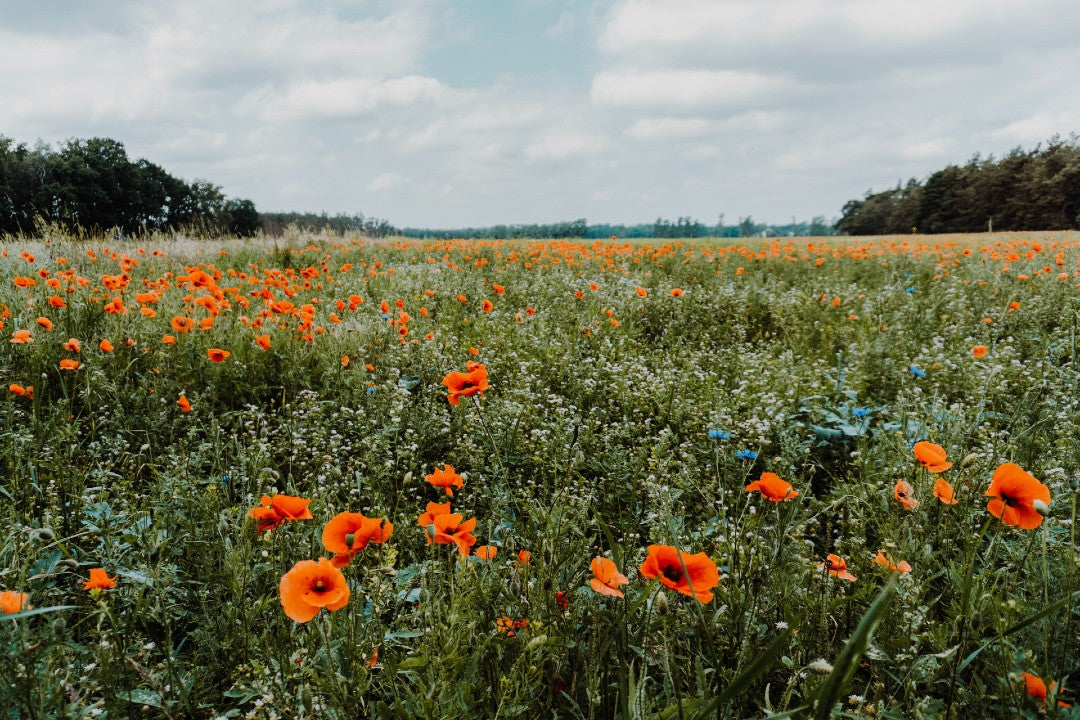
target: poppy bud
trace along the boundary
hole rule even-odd
[[[963,467],[968,467],[976,462],[980,457],[978,453],[973,452],[964,457],[960,464],[962,468]]]
[[[344,539],[346,546],[350,548],[353,546],[355,539],[355,533],[347,533]]]
[[[656,609],[660,612],[666,612],[668,605],[668,600],[666,595],[663,591],[659,591],[656,596],[654,603]]]
[[[413,478],[413,472],[409,471],[404,475],[403,480],[403,485],[409,485]]]
[[[1032,502],[1032,506],[1034,510],[1040,514],[1041,516],[1046,517],[1049,515],[1049,507],[1047,503],[1040,499],[1034,499]]]

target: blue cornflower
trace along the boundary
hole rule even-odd
[[[725,440],[731,438],[731,433],[727,431],[720,429],[716,428],[708,429],[708,436],[713,439],[721,440]]]
[[[376,388],[374,387],[369,387],[368,386],[367,391],[369,394],[375,394],[376,392]]]
[[[915,288],[914,287],[910,287],[905,289],[905,292],[909,294],[913,294],[915,292]]]
[[[926,372],[913,364],[908,370],[916,377],[926,377]]]
[[[747,460],[756,460],[758,456],[758,452],[747,449],[741,449],[736,452],[736,457],[740,459]]]
[[[852,408],[852,415],[857,418],[862,418],[866,417],[872,413],[872,409],[867,407],[865,408],[862,407]]]

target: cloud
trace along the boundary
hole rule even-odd
[[[385,192],[394,190],[401,187],[407,183],[407,177],[394,172],[387,172],[379,175],[366,185],[365,189],[371,192]]]
[[[784,78],[745,71],[718,69],[712,70],[638,71],[604,71],[597,74],[592,81],[591,96],[594,103],[621,106],[677,106],[684,107],[709,106],[726,107],[745,104],[751,101],[772,102],[783,93],[793,91],[793,85]]]
[[[356,78],[340,78],[329,80],[302,80],[289,85],[281,91],[270,88],[261,88],[249,94],[238,103],[237,109],[242,112],[258,112],[265,122],[308,121],[323,118],[348,118],[370,113],[386,105],[405,105],[434,102],[444,95],[445,89],[437,79],[416,75],[384,79]]]

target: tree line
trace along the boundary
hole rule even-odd
[[[1021,230],[1063,230],[1080,229],[1080,140],[1075,134],[1066,139],[1056,136],[1029,151],[1016,147],[1000,158],[974,156],[965,165],[950,165],[931,174],[922,183],[913,178],[881,192],[868,191],[863,199],[846,202],[836,227],[847,235],[868,235],[910,233],[944,233]]]
[[[265,212],[259,214],[261,228],[267,235],[278,236],[283,234],[286,228],[291,225],[303,230],[318,231],[329,230],[342,235],[348,232],[360,232],[369,237],[384,237],[399,234],[399,230],[387,220],[373,217],[365,217],[362,213],[329,215],[325,212],[320,213],[302,212]]]
[[[677,238],[787,236],[813,236],[836,235],[836,227],[822,216],[816,216],[809,222],[793,220],[791,224],[773,224],[755,222],[752,217],[741,218],[737,224],[725,225],[721,214],[716,225],[705,224],[688,216],[680,216],[674,221],[659,217],[652,223],[625,224],[605,223],[588,224],[585,218],[550,224],[535,224],[499,225],[451,229],[405,228],[401,233],[408,237],[425,238],[530,238],[547,239],[570,238],[597,239],[616,238]]]
[[[39,141],[33,148],[0,135],[0,234],[34,233],[42,222],[59,226],[71,232],[101,233],[115,231],[130,234],[183,229],[196,229],[242,235],[252,235],[261,228],[258,212],[252,200],[227,198],[219,186],[204,180],[188,182],[171,175],[159,166],[144,159],[130,160],[121,142],[106,138],[71,139],[55,148]]]

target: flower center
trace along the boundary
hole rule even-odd
[[[313,590],[319,593],[323,592],[327,589],[325,583],[323,579],[317,579],[313,585]]]
[[[662,573],[665,578],[675,583],[681,582],[683,578],[683,573],[680,566],[672,565],[668,565],[663,568]]]

